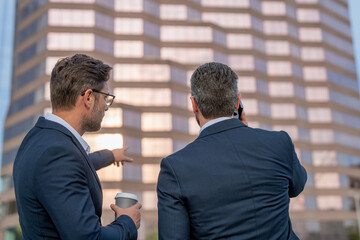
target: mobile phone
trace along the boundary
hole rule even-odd
[[[234,112],[234,118],[236,118],[240,120],[241,120],[241,117],[243,109],[243,105],[241,101],[240,101],[238,110]]]

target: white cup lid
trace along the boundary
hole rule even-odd
[[[115,197],[115,199],[118,198],[125,198],[136,199],[134,200],[138,201],[138,199],[137,195],[129,193],[117,193]]]

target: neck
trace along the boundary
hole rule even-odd
[[[61,118],[65,121],[80,134],[81,137],[85,132],[82,128],[81,119],[82,119],[81,116],[77,116],[79,115],[78,111],[70,110],[53,110],[52,114],[53,114]]]
[[[200,127],[201,127],[207,123],[208,122],[215,119],[220,118],[220,117],[213,118],[209,118],[209,119],[203,117],[202,114],[200,114],[201,116],[196,117],[198,118],[198,121]],[[230,117],[230,118],[233,116],[221,116],[224,117]]]

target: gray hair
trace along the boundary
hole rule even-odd
[[[194,98],[203,116],[207,119],[209,119],[227,116],[231,116],[236,108],[238,91],[237,82],[238,76],[230,67],[224,64],[215,62],[211,62],[199,66],[194,72],[191,77],[191,94]]]

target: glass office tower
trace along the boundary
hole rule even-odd
[[[348,10],[347,0],[91,0],[18,0],[17,6],[11,105],[5,125],[2,171],[3,187],[0,196],[1,205],[0,239],[6,235],[16,238],[18,219],[12,181],[12,165],[19,146],[26,133],[35,123],[38,117],[51,110],[49,98],[49,81],[51,69],[59,58],[81,52],[101,59],[113,67],[110,85],[116,97],[115,102],[105,116],[101,131],[84,135],[92,150],[130,146],[129,155],[136,159],[134,164],[127,164],[122,168],[111,166],[99,171],[104,193],[103,224],[111,222],[114,216],[109,207],[118,191],[137,193],[143,205],[142,222],[139,239],[147,239],[157,231],[156,183],[162,157],[180,149],[196,137],[199,129],[193,116],[189,99],[189,81],[192,71],[200,64],[211,61],[223,62],[232,67],[239,75],[239,85],[250,126],[274,130],[286,130],[293,139],[298,155],[308,172],[308,181],[304,192],[297,198],[291,201],[290,212],[294,229],[301,239],[350,239],[358,232],[354,198],[360,193],[360,104]]]

